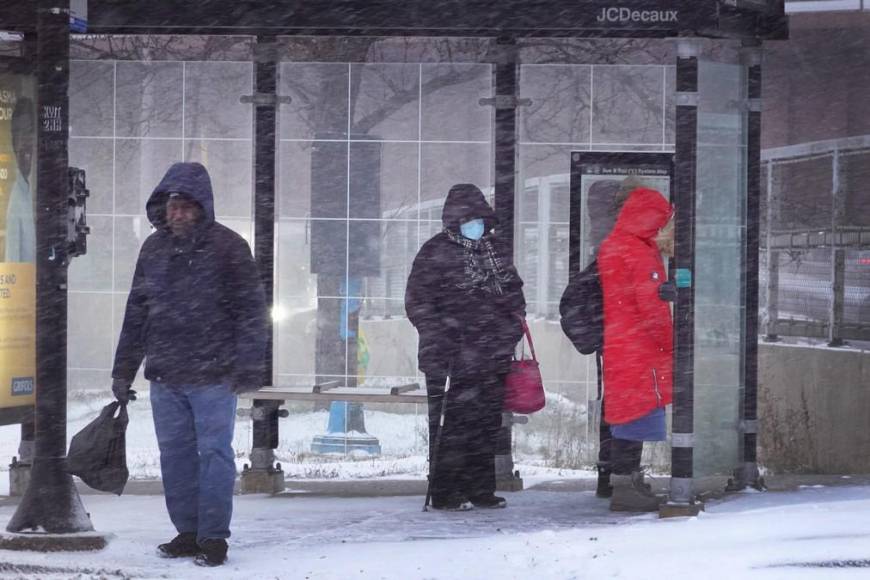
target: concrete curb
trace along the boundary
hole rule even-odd
[[[284,491],[274,497],[376,497],[426,495],[426,479],[370,479],[348,480],[320,480],[286,479]],[[836,475],[796,474],[765,475],[764,480],[769,491],[792,491],[809,486],[841,487],[846,486],[870,486],[870,474]],[[595,478],[575,478],[561,479],[555,478],[551,480],[540,481],[526,488],[528,490],[558,492],[583,492],[595,490]],[[158,479],[129,480],[123,496],[146,495],[163,495],[162,482]],[[718,497],[725,495],[724,488],[727,476],[711,478],[699,478],[696,484],[698,493],[709,493],[715,489],[711,496]],[[659,494],[667,492],[668,475],[651,475],[650,482]],[[77,489],[82,496],[111,495],[93,490],[77,481]],[[0,496],[0,507],[18,505],[19,497]],[[236,493],[242,497],[237,486]]]
[[[67,534],[29,533],[17,533],[1,532],[0,537],[0,549],[18,551],[57,552],[82,551],[94,551],[101,550],[107,546],[112,534],[102,534],[98,532],[87,532]]]

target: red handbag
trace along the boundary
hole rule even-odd
[[[529,414],[541,410],[545,405],[545,393],[541,374],[528,325],[523,317],[522,324],[525,338],[528,342],[532,358],[524,359],[524,349],[520,359],[514,358],[511,364],[511,368],[505,380],[505,396],[503,408],[505,412],[511,412],[521,414]]]

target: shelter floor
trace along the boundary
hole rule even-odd
[[[174,535],[160,495],[83,495],[83,500],[97,530],[111,536],[108,548],[96,553],[44,553],[3,551],[0,555],[0,578],[230,578],[345,579],[349,578],[428,579],[528,578],[531,572],[541,579],[624,577],[663,578],[696,573],[703,568],[706,578],[794,578],[830,578],[830,567],[842,568],[848,579],[867,572],[866,542],[870,536],[870,488],[866,476],[838,477],[827,483],[795,482],[797,491],[741,492],[708,502],[707,511],[697,518],[659,520],[655,514],[628,515],[610,513],[607,500],[596,499],[592,490],[577,490],[590,484],[590,480],[552,480],[539,483],[522,492],[506,493],[509,508],[456,513],[422,512],[422,494],[357,496],[340,491],[361,483],[371,489],[419,491],[420,482],[303,482],[278,496],[250,495],[236,497],[229,563],[220,569],[199,569],[188,560],[158,559],[153,548]],[[15,498],[0,500],[0,525],[5,526],[15,509]]]

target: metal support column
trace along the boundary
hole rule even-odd
[[[744,47],[743,57],[747,70],[748,117],[747,122],[747,177],[746,228],[744,267],[745,316],[743,337],[744,383],[742,421],[743,441],[743,453],[742,464],[735,469],[734,478],[729,482],[728,489],[734,491],[752,487],[760,490],[765,487],[759,472],[757,462],[758,345],[759,273],[760,242],[761,152],[761,83],[762,75],[760,42]]]
[[[275,229],[276,169],[275,160],[277,108],[279,104],[277,94],[277,56],[273,37],[258,37],[254,50],[255,59],[254,94],[248,97],[242,97],[242,102],[251,103],[254,108],[254,229],[254,252],[265,294],[267,305],[271,308],[274,303],[274,251]],[[280,465],[275,463],[274,451],[278,445],[279,401],[259,400],[254,399],[252,408],[253,438],[250,466],[245,465],[241,477],[241,493],[277,493],[284,490],[284,475]],[[273,341],[272,320],[270,316],[267,328],[267,344],[263,385],[272,385]]]
[[[840,150],[835,149],[833,153],[832,166],[832,226],[831,237],[834,242],[832,246],[832,269],[831,273],[832,287],[832,300],[829,326],[828,347],[839,347],[845,345],[842,333],[845,299],[845,284],[846,250],[837,246],[839,224],[843,223],[845,215],[845,197],[842,185],[842,163]]]
[[[779,280],[779,251],[772,247],[772,235],[774,211],[775,194],[778,190],[779,182],[775,177],[777,166],[773,161],[768,161],[767,174],[767,196],[765,244],[767,260],[767,285],[764,291],[766,298],[765,333],[764,342],[776,342],[780,339],[777,334]]]
[[[497,61],[495,69],[495,98],[481,100],[481,105],[493,105],[495,109],[495,176],[494,208],[499,222],[497,226],[499,249],[508,262],[513,264],[514,252],[514,224],[517,156],[517,108],[521,104],[518,95],[518,58],[515,38],[500,38],[497,42]],[[496,484],[498,490],[517,491],[524,487],[519,472],[513,469],[512,450],[511,442],[513,418],[512,414],[503,414],[502,426],[497,437],[496,462]]]
[[[35,452],[29,486],[6,528],[11,534],[0,537],[0,547],[33,550],[92,550],[105,548],[106,539],[95,532],[70,475],[66,471],[67,430],[67,281],[68,273],[67,230],[69,178],[68,173],[69,0],[41,0],[38,4],[37,38],[38,122],[37,134],[36,273],[36,361]]]
[[[498,42],[498,59],[495,69],[495,98],[491,100],[495,108],[495,146],[494,207],[499,223],[497,229],[500,249],[508,262],[513,264],[514,248],[514,224],[517,156],[517,109],[519,105],[518,92],[518,60],[516,40],[512,38],[500,38]]]
[[[678,40],[678,54],[676,70],[676,135],[674,201],[676,213],[675,224],[675,251],[674,264],[678,288],[674,311],[674,347],[672,449],[672,472],[668,502],[660,508],[660,517],[696,515],[703,506],[696,501],[693,489],[694,391],[694,304],[695,294],[693,281],[695,246],[695,212],[697,157],[699,47],[696,40],[687,38]]]
[[[839,347],[843,346],[847,343],[842,337],[842,332],[844,315],[845,293],[846,250],[841,248],[833,248],[832,271],[832,278],[833,282],[832,289],[832,305],[828,346],[833,347]]]

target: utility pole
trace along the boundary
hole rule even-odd
[[[36,301],[37,317],[36,362],[35,449],[30,484],[7,527],[8,534],[0,536],[0,548],[49,551],[102,549],[106,544],[106,538],[95,532],[70,475],[66,472],[67,376],[67,292],[68,260],[67,231],[69,178],[68,168],[69,0],[39,0],[37,11],[37,133],[36,274]]]

